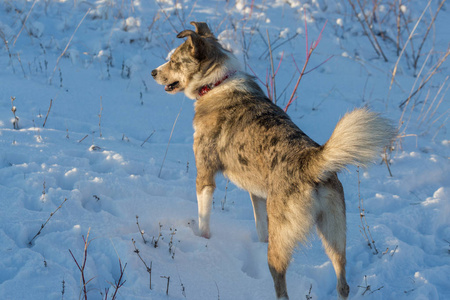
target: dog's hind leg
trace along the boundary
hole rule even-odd
[[[215,186],[214,175],[202,176],[200,174],[200,169],[198,172],[196,183],[197,197],[198,207],[199,229],[201,236],[206,238],[210,238],[210,217]]]
[[[343,193],[325,188],[325,190],[319,191],[319,197],[322,196],[321,201],[327,203],[323,210],[318,213],[316,222],[318,233],[322,240],[325,250],[331,261],[335,270],[337,278],[337,290],[341,299],[347,299],[349,292],[349,287],[346,281],[346,273],[345,269],[346,261],[346,228],[345,205]]]
[[[250,197],[252,201],[254,213],[256,228],[257,233],[259,241],[262,242],[268,242],[268,221],[267,216],[266,199],[264,198],[259,197],[251,193],[250,192]]]
[[[305,240],[314,222],[311,203],[308,199],[310,196],[309,192],[302,193],[297,192],[290,196],[269,194],[267,201],[268,225],[269,236],[268,247],[268,258],[269,268],[274,282],[276,293],[278,299],[288,299],[286,283],[286,272],[293,252],[298,243]]]
[[[288,265],[288,262],[291,256],[290,254],[286,255],[285,250],[287,249],[280,249],[280,245],[277,245],[277,241],[269,235],[268,254],[268,261],[269,267],[273,280],[276,293],[277,299],[288,299],[287,289],[286,282],[286,273]],[[285,259],[287,255],[288,259]]]
[[[299,240],[294,222],[295,216],[288,208],[284,206],[285,202],[275,200],[269,196],[267,200],[268,226],[269,235],[268,244],[268,261],[269,267],[274,283],[277,299],[288,299],[288,296],[286,284],[286,272],[295,246]]]

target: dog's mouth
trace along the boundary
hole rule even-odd
[[[176,81],[170,84],[165,86],[165,91],[167,92],[171,92],[177,89],[178,87],[179,89],[179,81]]]

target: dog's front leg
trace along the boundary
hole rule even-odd
[[[254,213],[256,228],[259,241],[267,243],[268,241],[268,221],[266,203],[266,199],[264,198],[259,197],[251,193],[250,192],[250,197],[252,201]]]
[[[213,198],[213,194],[215,189],[215,184],[213,175],[203,176],[197,174],[197,181],[196,185],[198,206],[199,230],[202,237],[209,238],[210,236],[210,217],[212,205]]]

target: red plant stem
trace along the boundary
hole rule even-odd
[[[250,19],[251,18],[254,6],[254,0],[252,0],[251,3],[250,11],[248,19],[249,18]]]
[[[274,74],[274,78],[276,76],[278,72],[282,61],[284,56],[284,50],[281,54],[281,57],[278,65],[276,70]]]
[[[312,53],[312,49],[311,49],[307,56],[307,60],[306,60],[302,70],[296,84],[294,89],[291,95],[290,99],[285,108],[284,110],[286,113],[289,107],[293,102],[296,98],[294,98],[294,96],[296,92],[300,82],[304,74],[304,72],[308,63],[310,57],[310,53]]]
[[[257,75],[248,63],[247,65],[253,74],[258,80],[262,85],[266,85]]]
[[[294,96],[296,92],[300,82],[303,76],[304,75],[308,73],[317,68],[324,63],[329,60],[332,56],[330,57],[322,63],[311,70],[307,72],[305,72],[307,66],[311,56],[313,52],[320,42],[322,35],[323,32],[327,23],[326,21],[319,35],[317,40],[312,42],[310,48],[309,45],[308,38],[308,34],[306,18],[306,12],[305,14],[305,29],[306,51],[306,59],[302,70],[296,83],[295,87],[287,104],[284,110],[286,112],[295,99]],[[298,68],[296,64],[297,70]]]
[[[304,75],[305,75],[315,70],[327,62],[333,57],[335,56],[333,55],[332,55],[329,57],[321,63],[320,64],[305,72]]]
[[[307,62],[309,58],[308,55],[309,51],[308,46],[309,48],[308,35],[308,29],[306,17],[306,13],[304,9],[304,14],[305,30],[305,35],[306,45],[305,43],[306,49],[306,53],[305,51],[306,56],[306,60]]]
[[[322,36],[322,34],[327,24],[327,20],[326,20],[324,25],[320,33],[319,34],[317,41],[313,42],[314,46],[312,47],[315,49],[317,47],[321,40]]]

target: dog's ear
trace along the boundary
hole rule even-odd
[[[213,37],[214,39],[214,36],[207,24],[208,23],[202,22],[195,22],[193,21],[189,23],[194,26],[195,26],[195,32],[199,34],[200,36],[205,37]]]
[[[189,45],[191,52],[192,56],[199,60],[203,59],[205,57],[206,53],[206,47],[207,47],[206,43],[202,37],[198,34],[195,32],[191,30],[185,30],[179,33],[178,32],[177,38],[183,38],[187,37],[186,43]]]

